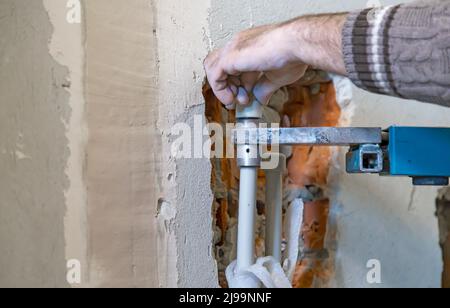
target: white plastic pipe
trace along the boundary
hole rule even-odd
[[[237,272],[244,271],[255,263],[255,235],[254,231],[257,187],[257,177],[258,169],[255,167],[241,167],[240,176],[239,208],[238,227],[237,259]]]
[[[238,158],[240,162],[240,179],[239,202],[238,228],[236,272],[237,280],[235,284],[236,287],[252,288],[256,288],[260,287],[259,282],[253,278],[253,275],[249,275],[249,270],[255,263],[255,230],[257,191],[258,170],[260,161],[258,153],[259,151],[258,146],[242,145],[237,146]],[[250,125],[250,123],[259,123],[258,119],[262,118],[262,106],[257,100],[253,100],[248,106],[237,105],[236,118],[245,125]]]
[[[282,255],[282,202],[283,182],[282,184],[283,173],[286,167],[286,157],[282,154],[275,153],[271,154],[272,158],[278,159],[279,163],[278,167],[275,169],[265,170],[266,178],[266,221],[265,244],[266,256],[271,256],[276,260],[281,263]]]

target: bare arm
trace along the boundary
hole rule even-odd
[[[303,62],[318,69],[342,75],[346,75],[346,70],[343,58],[342,49],[342,32],[348,13],[340,14],[328,14],[312,16],[304,16],[285,23],[284,25],[290,28],[294,31],[295,42],[294,46],[297,58]]]

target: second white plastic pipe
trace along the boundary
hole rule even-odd
[[[238,272],[247,269],[255,263],[255,235],[254,231],[257,187],[257,177],[258,169],[255,167],[241,167],[240,172],[239,210],[238,225],[237,262],[237,268]]]
[[[265,244],[266,256],[272,256],[279,262],[281,262],[282,236],[282,174],[280,170],[271,170],[266,172],[266,179],[267,183],[266,188],[266,225]]]

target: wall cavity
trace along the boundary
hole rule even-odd
[[[301,257],[294,280],[294,286],[301,288],[326,285],[334,270],[334,260],[330,257],[325,244],[330,206],[330,200],[327,195],[328,187],[328,175],[331,165],[333,150],[328,147],[303,147],[293,147],[292,156],[288,158],[288,173],[284,180],[285,192],[284,201],[286,207],[296,199],[301,198],[305,200],[304,224],[302,230],[302,242]],[[306,127],[337,126],[341,116],[340,108],[337,102],[334,87],[327,75],[322,72],[310,70],[302,80],[277,92],[264,110],[266,121],[289,127]],[[239,172],[235,159],[213,158],[212,186],[215,196],[213,211],[215,219],[215,230],[214,245],[219,268],[219,281],[223,288],[227,286],[224,272],[226,268],[236,257],[236,244],[239,183]],[[256,253],[259,258],[265,256],[264,242],[265,234],[265,172],[260,172],[258,182],[257,207],[258,214],[255,241]],[[203,90],[207,104],[206,115],[209,122],[222,124],[224,132],[226,123],[235,123],[235,112],[226,110],[214,96],[212,90],[206,85]],[[225,139],[222,144],[228,144]]]
[[[293,154],[288,163],[289,175],[287,185],[285,189],[288,196],[288,200],[292,201],[297,198],[304,198],[305,204],[302,232],[302,243],[301,256],[294,280],[294,286],[300,288],[306,288],[326,286],[329,280],[334,274],[334,259],[330,255],[329,249],[326,245],[326,239],[328,228],[328,220],[331,207],[329,195],[328,179],[334,150],[330,147],[309,147],[301,146],[293,148]],[[321,72],[310,71],[305,77],[306,83],[301,81],[298,85],[289,87],[289,99],[284,107],[285,125],[291,127],[333,127],[338,126],[341,115],[341,110],[336,99],[336,95],[333,83]]]

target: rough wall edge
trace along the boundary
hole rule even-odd
[[[49,46],[49,52],[54,59],[69,70],[70,78],[67,89],[70,94],[70,100],[71,116],[69,121],[65,122],[66,134],[69,144],[70,155],[66,167],[66,174],[70,181],[70,187],[65,191],[66,205],[66,213],[64,221],[66,248],[66,261],[76,259],[81,263],[83,284],[88,281],[87,242],[87,188],[84,180],[85,160],[88,130],[85,115],[86,102],[84,88],[85,54],[84,50],[85,40],[85,24],[83,20],[80,24],[72,24],[67,22],[66,18],[68,11],[65,1],[42,0],[54,30]]]
[[[165,267],[168,272],[160,271],[163,276],[162,286],[177,287],[218,287],[217,266],[212,253],[213,232],[212,227],[212,206],[213,196],[210,185],[211,171],[211,164],[208,158],[177,160],[170,156],[171,150],[171,129],[175,123],[183,122],[192,125],[194,116],[201,115],[204,119],[204,99],[202,95],[202,85],[204,78],[202,63],[210,47],[208,18],[209,14],[210,0],[187,2],[156,0],[157,30],[159,57],[159,97],[160,117],[157,125],[162,136],[162,172],[166,175],[162,184],[163,189],[162,204],[173,213],[173,219],[167,221],[172,228],[160,233],[158,246],[167,249],[164,253],[167,257]],[[159,217],[160,224],[164,222],[165,217]]]
[[[329,248],[330,256],[331,260],[334,264],[335,271],[339,271],[340,268],[339,263],[340,254],[339,256],[338,244],[336,241],[339,236],[339,218],[341,214],[341,204],[339,198],[339,173],[342,172],[342,164],[341,162],[346,153],[346,149],[342,148],[335,148],[333,149],[331,166],[329,174],[329,190],[328,194],[330,197],[330,209],[326,236],[325,241],[325,246]],[[353,99],[353,86],[351,81],[347,78],[333,74],[332,78],[336,91],[336,98],[341,110],[341,116],[339,120],[339,126],[344,127],[351,126],[352,120],[355,113],[355,105]],[[338,287],[340,282],[336,279],[338,275],[333,275],[333,276],[328,283],[327,287]]]

